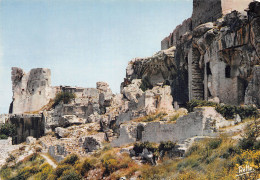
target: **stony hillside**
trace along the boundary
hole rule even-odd
[[[108,84],[104,82],[96,82],[96,88],[89,88],[65,86],[51,87],[51,70],[43,68],[32,69],[28,74],[20,68],[12,67],[13,101],[10,106],[10,114],[0,116],[1,129],[0,138],[0,177],[4,179],[160,179],[235,179],[243,175],[253,179],[259,178],[260,166],[259,112],[260,104],[259,82],[260,76],[260,2],[256,1],[239,0],[236,4],[224,1],[205,1],[193,0],[193,15],[176,28],[171,34],[162,41],[162,50],[150,57],[142,58],[135,58],[130,61],[126,69],[126,76],[121,85],[121,94],[113,94]],[[226,7],[232,7],[234,11],[226,12]],[[208,14],[207,19],[200,14],[204,11]],[[208,10],[214,3],[214,11]],[[245,172],[239,171],[247,166]]]

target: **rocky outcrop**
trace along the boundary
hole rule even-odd
[[[156,86],[169,85],[171,88],[171,93],[173,97],[174,101],[178,101],[181,105],[188,100],[188,68],[187,70],[188,65],[186,60],[177,61],[175,56],[177,51],[181,50],[174,48],[176,47],[172,47],[166,50],[163,50],[155,54],[154,56],[146,58],[136,58],[129,62],[126,72],[126,80],[121,84],[122,89],[130,83],[135,79],[141,79],[142,81],[140,88],[144,91],[148,89],[151,89]],[[176,54],[179,56],[181,54]]]
[[[245,103],[248,104],[253,104],[260,108],[260,66],[255,66],[255,68],[253,70],[253,75],[251,81],[250,81],[248,86],[246,90],[245,99]]]

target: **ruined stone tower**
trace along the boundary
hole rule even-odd
[[[199,25],[207,22],[211,22],[215,21],[223,16],[235,10],[242,12],[247,8],[249,3],[253,1],[251,0],[194,0],[193,3],[192,25],[193,29]]]
[[[245,13],[245,9],[247,8],[249,3],[253,1],[251,0],[193,0],[193,10],[192,17],[184,21],[181,25],[177,26],[173,32],[167,37],[161,41],[161,50],[164,50],[176,45],[177,42],[180,41],[183,36],[188,32],[190,32],[195,28],[201,24],[203,24],[209,22],[213,22],[227,14],[235,10],[239,11],[237,12]]]
[[[41,109],[44,105],[48,104],[51,98],[54,98],[56,93],[56,89],[53,87],[51,87],[51,73],[50,69],[40,68],[32,69],[29,73],[25,73],[22,69],[14,67],[12,69],[12,83],[13,97],[13,101],[10,108],[10,113],[17,114],[21,113],[37,111]]]

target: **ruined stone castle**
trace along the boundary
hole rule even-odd
[[[174,100],[182,104],[192,99],[203,99],[208,100],[212,98],[219,98],[220,102],[237,105],[244,104],[251,104],[260,105],[259,92],[255,85],[253,89],[249,84],[258,77],[253,76],[259,71],[259,56],[260,52],[259,37],[259,6],[252,9],[248,9],[248,4],[252,1],[248,0],[212,0],[208,1],[204,0],[193,0],[193,12],[192,17],[186,20],[180,25],[167,37],[161,41],[162,51],[149,58],[143,59],[135,59],[130,62],[127,69],[127,79],[140,78],[146,80],[151,86],[155,83],[162,83],[169,84],[172,88],[172,93]]]
[[[227,121],[211,107],[199,108],[188,114],[187,109],[179,108],[191,99],[212,100],[218,103],[237,105],[255,105],[260,109],[260,2],[247,0],[194,0],[192,17],[186,20],[161,42],[161,50],[152,56],[145,58],[135,58],[130,61],[126,69],[126,76],[121,85],[121,94],[113,94],[107,83],[98,81],[95,88],[86,88],[65,86],[55,87],[51,86],[51,73],[49,69],[40,68],[34,69],[27,73],[19,68],[12,68],[13,100],[10,106],[10,115],[0,116],[0,122],[12,121],[17,127],[19,132],[14,142],[19,143],[24,141],[28,135],[37,138],[53,130],[59,138],[47,139],[41,139],[44,145],[54,157],[59,157],[76,148],[89,152],[101,147],[103,141],[110,141],[114,147],[141,141],[157,142],[168,140],[182,143],[195,136],[215,136],[220,127],[234,125],[235,121]],[[75,93],[76,97],[72,102],[67,104],[61,103],[53,108],[47,108],[57,93],[61,91]],[[141,118],[163,111],[160,121],[152,122],[138,122]],[[64,151],[58,156],[54,155],[62,145]],[[178,114],[177,122],[171,123],[170,119]],[[68,141],[67,146],[63,144]]]

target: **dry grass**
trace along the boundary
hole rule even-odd
[[[133,120],[135,122],[154,122],[162,120],[162,117],[163,119],[166,115],[167,117],[167,113],[163,112],[156,112],[156,113],[146,116],[138,118]]]
[[[40,109],[36,111],[28,112],[23,113],[26,114],[38,114],[43,111],[45,110],[48,111],[52,109],[50,108],[52,108],[54,104],[54,100],[52,99],[50,99],[49,103],[45,105]]]

